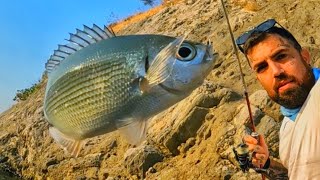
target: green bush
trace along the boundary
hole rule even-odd
[[[30,95],[37,91],[40,87],[40,81],[37,83],[35,83],[29,88],[24,89],[20,90],[17,91],[16,95],[13,100],[16,101],[23,101],[27,99]]]

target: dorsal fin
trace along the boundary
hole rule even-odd
[[[70,33],[70,38],[66,40],[70,42],[69,43],[65,45],[58,45],[58,49],[54,50],[54,52],[50,57],[45,65],[47,73],[48,72],[49,73],[56,67],[67,57],[72,54],[85,47],[105,39],[107,39],[115,36],[115,34],[112,30],[111,28],[104,26],[104,30],[95,24],[94,23],[92,28],[91,28],[85,25],[83,30],[76,29],[76,33],[74,34]]]

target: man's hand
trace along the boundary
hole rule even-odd
[[[253,137],[249,135],[245,135],[243,139],[245,143],[249,146],[249,150],[253,152],[252,163],[255,167],[260,168],[264,166],[267,161],[269,157],[269,153],[268,148],[265,141],[263,136],[261,135],[259,135],[259,141]]]
[[[243,139],[244,143],[245,143],[250,147],[248,147],[250,151],[253,151],[252,163],[255,167],[259,168],[264,167],[264,166],[267,161],[269,157],[269,151],[263,136],[259,135],[259,142],[258,144],[258,140],[253,137],[249,135],[245,135]],[[263,174],[269,179],[285,179],[283,180],[289,179],[288,176],[288,172],[286,168],[280,163],[270,158],[270,166],[267,171],[261,173]]]

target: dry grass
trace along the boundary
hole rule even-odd
[[[127,18],[116,23],[110,25],[110,26],[115,33],[128,26],[131,24],[138,22],[151,16],[152,16],[157,13],[163,9],[168,6],[171,6],[178,3],[182,1],[183,0],[163,0],[163,3],[160,5],[149,10],[145,12],[141,12],[137,14],[131,16]]]

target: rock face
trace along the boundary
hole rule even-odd
[[[136,174],[142,177],[144,176],[146,172],[150,169],[151,173],[155,170],[151,170],[153,165],[158,162],[160,162],[163,160],[163,156],[161,152],[155,147],[151,145],[141,145],[140,147],[128,149],[125,155],[124,159],[124,165],[131,175],[132,174]]]
[[[116,132],[89,139],[77,159],[67,154],[55,143],[48,133],[48,123],[44,120],[43,109],[43,101],[46,78],[42,80],[40,90],[29,97],[26,101],[20,102],[7,111],[0,115],[0,169],[14,176],[19,176],[25,179],[145,179],[259,179],[261,176],[252,171],[245,173],[241,172],[231,149],[240,142],[243,135],[250,132],[247,107],[242,96],[243,92],[238,66],[234,55],[220,1],[212,0],[188,0],[184,1],[174,1],[161,7],[157,13],[125,27],[117,33],[122,34],[139,34],[150,33],[180,36],[190,31],[187,39],[197,41],[212,40],[215,50],[221,55],[211,73],[204,84],[184,100],[153,118],[148,131],[147,141],[137,147],[132,147]],[[304,47],[308,48],[313,56],[312,63],[316,68],[320,66],[319,56],[320,38],[316,28],[320,26],[319,15],[320,2],[316,1],[289,0],[285,1],[276,0],[272,1],[258,0],[225,0],[235,37],[249,28],[268,18],[273,17],[283,26],[289,29]],[[265,136],[272,156],[278,159],[278,133],[282,117],[279,113],[279,106],[273,103],[258,83],[253,72],[247,64],[245,58],[241,55],[243,72],[250,96],[251,106],[257,131]]]

